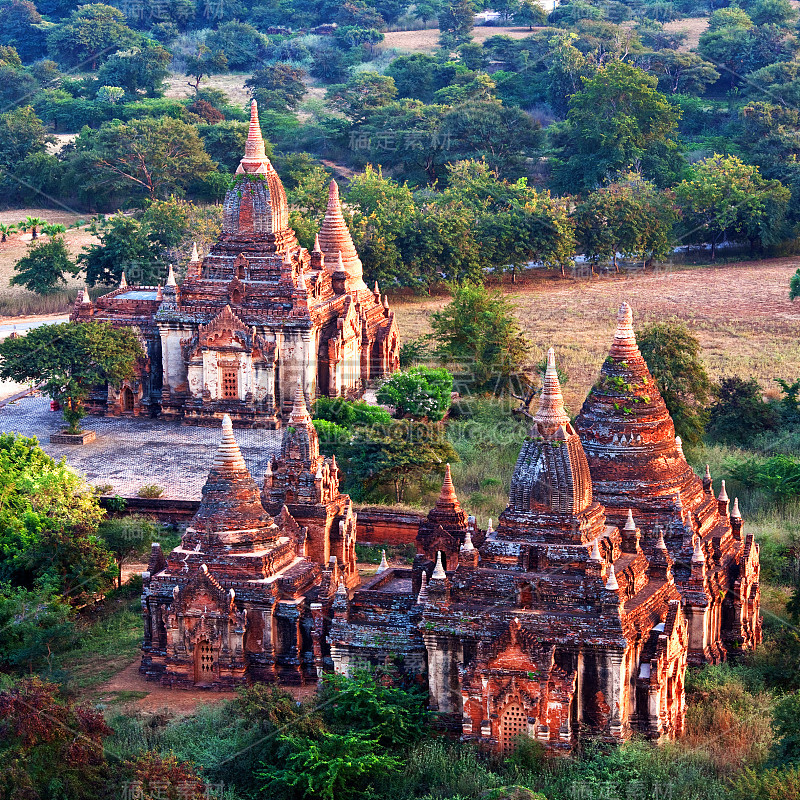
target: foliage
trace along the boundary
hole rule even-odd
[[[693,178],[682,181],[676,188],[676,195],[683,214],[686,240],[712,244],[711,256],[715,257],[716,245],[724,239],[749,242],[752,248],[756,243],[765,246],[780,241],[790,193],[778,180],[766,180],[760,175],[758,167],[746,164],[736,157],[715,154],[695,165]]]
[[[140,487],[137,493],[137,496],[142,498],[155,499],[161,497],[164,492],[163,488],[155,484],[147,484]]]
[[[800,495],[800,459],[786,455],[781,454],[765,458],[756,456],[742,459],[731,459],[727,464],[728,471],[732,477],[740,481],[746,486],[764,491],[772,495],[775,500],[783,501]]]
[[[774,427],[776,421],[773,407],[763,399],[761,387],[755,379],[746,380],[738,377],[722,378],[713,392],[715,399],[709,409],[709,420],[706,432],[711,439],[729,444],[748,445],[753,437]]]
[[[643,328],[637,335],[639,348],[655,381],[675,424],[676,433],[686,442],[696,444],[702,437],[707,418],[705,407],[710,398],[711,384],[700,358],[700,343],[681,323],[656,323]]]
[[[141,800],[201,800],[209,797],[205,783],[190,763],[180,762],[174,755],[163,755],[147,750],[136,758],[125,763],[123,773],[128,780],[128,784]]]
[[[378,403],[393,406],[397,417],[410,416],[417,419],[426,418],[435,422],[441,420],[450,406],[453,383],[453,376],[443,368],[436,369],[420,366],[394,374],[381,384],[377,393]]]
[[[121,586],[121,569],[124,562],[135,554],[144,553],[151,542],[158,541],[159,529],[153,521],[146,517],[133,515],[109,519],[102,522],[98,530],[98,535],[104,544],[114,557],[118,567],[118,586]]]
[[[500,393],[508,388],[512,381],[520,380],[528,353],[528,343],[515,317],[509,300],[498,292],[491,292],[480,284],[467,283],[454,288],[452,301],[440,311],[430,314],[438,356],[449,364],[457,365],[456,390],[462,395],[469,395],[472,391]]]
[[[8,690],[0,693],[0,778],[0,796],[5,800],[23,797],[39,800],[67,796],[76,800],[93,800],[101,795],[108,773],[103,747],[104,739],[112,732],[104,721],[102,712],[61,699],[55,685],[32,678],[23,680]]]
[[[136,360],[145,356],[136,334],[128,327],[116,329],[107,323],[86,322],[45,325],[33,329],[24,337],[0,341],[0,354],[3,360],[0,366],[0,377],[21,382],[29,381],[44,382],[44,392],[62,405],[64,417],[71,433],[79,432],[78,424],[86,413],[84,405],[91,389],[100,384],[108,383],[118,386],[124,380],[133,376]]]
[[[45,295],[58,291],[58,283],[66,284],[66,275],[75,275],[79,271],[76,265],[70,258],[70,254],[62,237],[56,237],[47,242],[36,245],[32,243],[27,252],[13,267],[17,273],[11,279],[10,284],[23,286],[35,293]]]
[[[355,429],[348,450],[349,456],[346,469],[349,486],[363,494],[372,492],[384,485],[393,485],[395,501],[399,503],[403,501],[408,485],[432,473],[443,474],[446,462],[458,461],[458,456],[437,425],[403,420],[384,427],[359,427]]]
[[[314,405],[314,419],[328,421],[347,430],[352,430],[357,427],[383,426],[392,425],[392,418],[386,410],[363,401],[348,401],[342,398],[318,397]]]

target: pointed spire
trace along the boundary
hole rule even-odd
[[[88,286],[83,287],[83,292],[81,302],[82,305],[91,305],[91,299],[89,295],[89,291]]]
[[[658,537],[655,547],[659,550],[666,552],[667,549],[664,538],[663,531],[662,527],[657,525]]]
[[[492,518],[489,518],[487,525],[487,535],[494,532]]]
[[[709,464],[706,464],[705,473],[702,481],[704,492],[708,494],[712,494],[712,479]]]
[[[639,353],[634,331],[632,310],[627,302],[623,302],[619,308],[617,316],[617,325],[609,356],[623,360]]]
[[[464,553],[470,553],[475,550],[473,542],[471,536],[471,530],[468,528],[465,535],[465,539],[463,543],[460,548],[460,551]]]
[[[173,266],[170,262],[168,275],[166,283],[166,287],[176,287],[176,279],[174,273]]]
[[[694,548],[692,558],[692,563],[705,563],[706,559],[701,545],[701,541],[699,536],[695,536]]]
[[[223,470],[246,470],[246,465],[238,445],[233,434],[233,428],[231,419],[229,415],[225,414],[222,420],[222,438],[212,465],[212,469]]]
[[[593,541],[591,550],[589,558],[593,561],[602,561],[601,555],[599,549],[598,539],[596,537]]]
[[[338,187],[335,180],[330,182],[327,209],[319,233],[320,246],[325,258],[326,269],[330,272],[342,272],[346,273],[345,290],[349,292],[358,291],[369,291],[363,280],[363,268],[342,212]]]
[[[301,381],[298,379],[297,385],[293,401],[293,405],[289,420],[292,425],[303,424],[310,424],[311,420],[306,403]]]
[[[124,289],[128,288],[128,283],[127,283],[125,271],[123,270],[121,274],[121,278],[120,280],[119,287],[120,289]]]
[[[433,572],[431,576],[431,580],[443,580],[447,577],[443,567],[442,556],[442,551],[438,549],[436,564]]]
[[[624,531],[635,532],[636,527],[632,512],[632,509],[628,508],[628,515],[623,529]]]
[[[725,481],[724,478],[721,482],[721,487],[720,492],[717,498],[719,502],[724,503],[729,502],[729,498],[726,491]]]
[[[192,250],[190,258],[190,262],[196,262],[200,260],[196,242],[193,242]]]
[[[380,564],[375,574],[381,574],[388,569],[388,563],[386,557],[385,549],[381,551],[382,555]]]
[[[374,285],[373,294],[377,296],[378,297],[380,297],[380,291],[378,281],[376,280]]]
[[[343,272],[344,270],[344,266],[342,252],[341,250],[338,250],[337,265],[336,271]]]
[[[320,243],[319,238],[319,234],[318,232],[315,236],[315,240],[313,250],[314,253],[320,253],[321,251]]]
[[[613,563],[610,563],[607,578],[605,585],[605,590],[615,591],[619,589],[619,586],[615,575],[615,571]]]
[[[300,290],[307,292],[307,286],[305,280],[304,274],[302,270],[302,265],[298,273],[298,280],[297,285]]]
[[[733,506],[730,515],[731,519],[735,519],[739,520],[742,519],[739,507],[738,500],[738,496],[734,500]]]
[[[565,411],[561,389],[555,364],[554,349],[550,348],[547,354],[547,364],[538,410],[534,417],[534,421],[545,434],[552,435],[562,426],[569,423],[569,419]]]
[[[680,436],[676,436],[675,441],[678,453],[682,458],[686,458],[685,457],[682,446],[682,440]]]
[[[459,503],[454,487],[451,476],[451,472],[450,463],[446,464],[445,475],[439,497],[435,507],[449,507]]]
[[[423,569],[421,576],[421,583],[419,592],[417,598],[417,604],[421,605],[425,605],[428,599],[427,583],[427,574]]]
[[[265,147],[260,125],[256,99],[252,99],[250,109],[250,118],[247,141],[245,147],[245,155],[247,159],[265,158]]]

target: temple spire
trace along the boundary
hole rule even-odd
[[[566,413],[555,363],[554,350],[550,348],[547,354],[547,365],[538,410],[533,418],[544,434],[553,435],[561,426],[569,424],[569,418]]]
[[[301,381],[298,380],[293,401],[293,405],[289,420],[292,425],[302,424],[303,425],[310,424],[311,420],[306,403]]]
[[[128,284],[126,278],[125,271],[123,270],[121,274],[121,278],[120,280],[119,287],[120,289],[124,289],[128,288]]]
[[[84,286],[82,295],[81,304],[91,305],[91,299],[89,295],[89,291],[88,286]]]
[[[196,242],[193,242],[192,250],[190,258],[190,262],[196,262],[200,260]]]
[[[258,115],[257,103],[254,98],[251,102],[248,135],[245,145],[245,154],[236,170],[236,174],[258,174],[266,172],[269,162],[266,153]]]
[[[442,551],[438,549],[437,554],[437,558],[434,570],[431,576],[431,580],[443,580],[447,577],[443,566],[442,557]]]
[[[246,465],[238,445],[233,434],[233,428],[231,419],[229,415],[225,414],[222,420],[222,438],[212,465],[212,470],[223,471],[233,471],[246,470]]]
[[[460,504],[458,500],[452,480],[450,464],[446,464],[444,480],[436,506],[440,508],[445,507],[451,507]]]
[[[633,319],[632,310],[627,302],[623,302],[619,308],[617,316],[617,325],[609,355],[613,358],[623,359],[638,355],[639,351],[633,327]]]
[[[175,287],[177,285],[172,263],[171,265],[170,263],[168,275],[166,283],[166,287]]]
[[[330,183],[326,213],[318,234],[319,244],[324,255],[326,267],[329,272],[344,272],[346,276],[346,291],[370,291],[363,280],[363,268],[342,212],[338,186],[334,179]]]
[[[381,574],[388,569],[388,562],[387,562],[385,549],[382,549],[382,554],[381,561],[377,570],[375,574]]]

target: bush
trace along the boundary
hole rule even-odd
[[[388,426],[392,425],[392,419],[388,412],[381,408],[363,401],[348,401],[341,398],[333,398],[321,397],[316,400],[314,407],[314,417],[318,420],[326,420],[348,430],[358,427]]]
[[[711,439],[728,444],[747,445],[752,442],[753,437],[774,427],[776,421],[774,408],[763,399],[761,387],[755,379],[745,380],[739,377],[722,378],[719,384],[714,390],[715,400],[709,410],[709,422],[707,428],[707,434]]]
[[[756,456],[742,460],[729,459],[725,465],[732,477],[740,481],[746,486],[767,492],[775,501],[786,501],[800,495],[800,458],[780,454],[766,458]]]
[[[397,417],[411,416],[418,419],[427,417],[430,421],[438,421],[442,419],[450,406],[453,383],[453,376],[443,368],[435,369],[424,367],[414,367],[405,372],[395,373],[380,386],[377,393],[378,402],[395,407]]]
[[[149,484],[141,486],[136,495],[141,498],[154,499],[161,497],[164,492],[163,488],[155,484]]]

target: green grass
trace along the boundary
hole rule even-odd
[[[79,622],[78,644],[54,658],[51,672],[41,675],[61,682],[67,692],[85,692],[95,688],[112,677],[130,664],[140,651],[142,636],[142,622],[139,595],[141,589],[134,584],[112,593],[107,598],[104,607],[93,614],[84,616]]]

